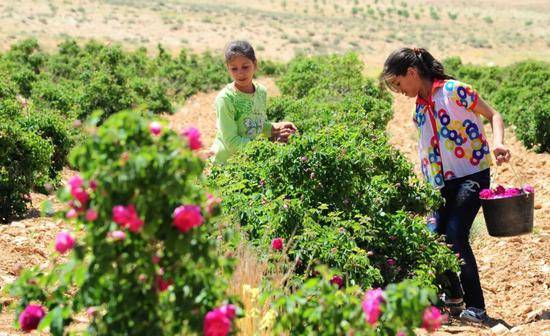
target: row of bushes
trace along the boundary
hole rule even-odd
[[[81,120],[92,120],[100,123],[113,113],[129,108],[157,113],[173,111],[173,104],[199,91],[214,89],[229,81],[223,60],[208,53],[195,55],[183,50],[175,57],[169,54],[159,45],[156,57],[148,57],[146,49],[142,48],[132,52],[124,51],[117,45],[111,46],[91,41],[80,47],[73,39],[63,42],[53,54],[42,51],[36,39],[28,39],[14,45],[0,57],[0,123],[3,129],[9,124],[10,130],[0,131],[0,144],[9,154],[2,159],[0,170],[2,177],[0,187],[0,222],[6,222],[25,214],[30,192],[33,187],[43,191],[45,186],[56,186],[59,181],[59,172],[67,163],[67,154],[75,142],[81,142],[86,134],[78,125],[82,124]],[[274,63],[267,67],[273,71],[280,71],[280,65]],[[28,133],[33,133],[42,139],[33,137]]]
[[[504,117],[506,122],[515,126],[515,133],[527,148],[533,148],[540,152],[550,152],[550,146],[550,92],[550,64],[542,61],[526,61],[517,63],[504,67],[486,67],[462,64],[460,58],[455,57],[444,60],[446,71],[462,81],[473,85],[485,99],[489,101]]]

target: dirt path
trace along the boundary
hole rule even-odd
[[[550,180],[550,154],[538,154],[528,150],[516,139],[512,128],[506,128],[505,143],[510,147],[513,157],[513,162],[519,175],[535,188],[535,226],[533,234],[509,238],[494,238],[487,235],[481,212],[476,220],[478,229],[473,240],[474,250],[479,266],[481,279],[489,314],[493,318],[501,319],[516,327],[511,330],[514,335],[542,335],[550,332],[550,321],[548,321],[550,310],[550,263]],[[416,151],[416,131],[411,119],[415,101],[396,94],[394,105],[394,117],[387,127],[393,145],[404,153],[414,164],[418,173],[419,168]],[[458,333],[475,335],[491,334],[491,329],[468,326],[454,325],[437,334],[445,335]],[[499,171],[496,179],[496,183],[510,186],[515,183],[515,176],[509,166],[505,165]],[[492,140],[490,125],[486,125],[487,137]]]

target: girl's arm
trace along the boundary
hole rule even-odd
[[[504,123],[501,114],[484,101],[479,95],[478,100],[476,105],[474,106],[473,111],[478,114],[482,115],[490,121],[493,132],[493,153],[497,161],[498,166],[499,165],[504,162],[508,162],[510,160],[511,156],[510,150],[505,146],[503,142],[504,136]]]

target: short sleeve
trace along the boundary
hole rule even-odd
[[[478,101],[479,97],[477,91],[473,89],[470,85],[454,80],[449,80],[444,84],[444,89],[446,96],[450,99],[452,103],[456,104],[457,106],[464,107],[466,110],[473,111]]]

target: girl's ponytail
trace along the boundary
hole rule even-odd
[[[419,64],[421,68],[420,75],[425,78],[432,79],[430,80],[438,79],[442,80],[449,79],[455,79],[451,76],[444,73],[444,66],[429,53],[426,49],[422,48],[414,48],[413,51],[416,56],[419,60]]]
[[[443,65],[437,60],[424,48],[401,48],[394,51],[389,55],[384,64],[384,68],[380,76],[380,81],[390,87],[389,80],[396,76],[405,76],[409,67],[414,67],[419,70],[419,75],[423,78],[431,80],[440,79],[440,80],[451,79],[455,79],[452,76],[445,74]]]

